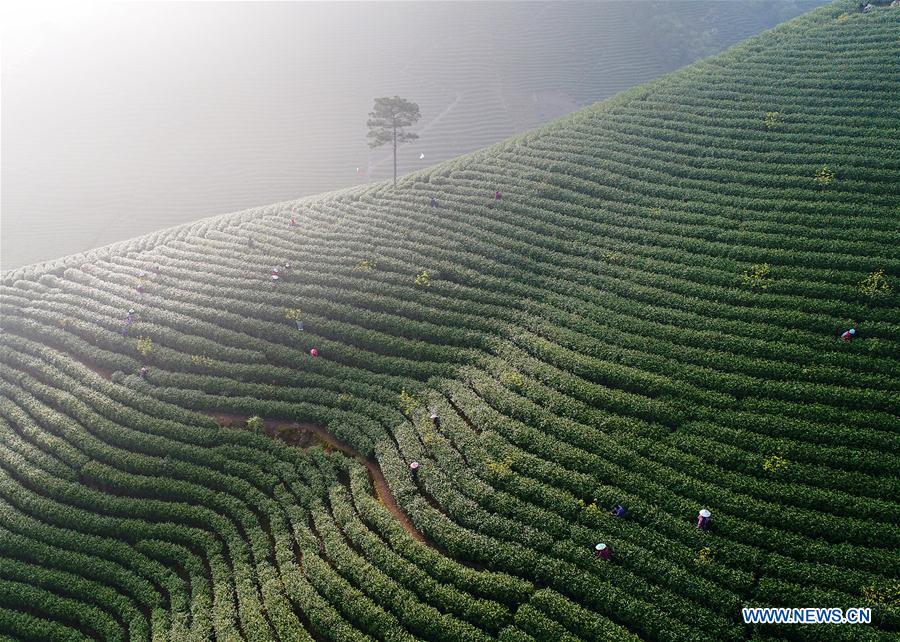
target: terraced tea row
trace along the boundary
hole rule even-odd
[[[900,626],[892,595],[900,572],[898,422],[900,334],[897,299],[900,188],[899,127],[889,114],[900,105],[900,10],[884,7],[858,14],[840,1],[700,64],[502,144],[403,178],[396,190],[381,184],[224,216],[3,276],[0,386],[0,533],[0,632],[29,639],[502,639],[805,640],[888,639]],[[745,605],[875,607],[872,626],[749,627],[740,618]],[[859,330],[852,343],[836,339],[851,324]],[[611,558],[593,555],[596,542],[606,542]]]

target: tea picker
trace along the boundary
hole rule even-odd
[[[300,331],[303,331],[304,327],[303,321],[301,319],[297,319],[296,322],[297,329]]]
[[[318,352],[316,348],[312,348],[309,352],[310,356],[315,358],[316,357],[318,356]]]
[[[708,530],[711,518],[711,512],[704,508],[699,511],[698,515],[697,524],[697,528],[704,531]]]
[[[500,191],[496,191],[495,193],[494,200],[497,201],[498,201],[502,200],[502,195]]]
[[[440,425],[440,419],[438,415],[434,410],[430,414],[430,419],[435,428],[438,428]]]
[[[144,366],[140,368],[139,373],[140,378],[145,379],[148,371],[148,367]]]
[[[626,511],[622,505],[616,505],[611,512],[611,516],[618,518],[624,518],[626,515]]]
[[[439,207],[438,206],[438,202],[435,197],[432,196],[430,202],[430,207],[435,208]]]
[[[416,479],[418,470],[420,465],[418,461],[412,461],[409,465],[409,473],[412,480],[415,481]]]
[[[594,552],[595,558],[609,561],[611,557],[611,550],[607,544],[603,543],[598,543],[594,548]]]
[[[851,342],[854,337],[855,339],[856,332],[856,328],[851,328],[840,335],[840,340],[847,342]]]
[[[130,328],[134,321],[134,310],[132,307],[128,312],[125,319],[125,324],[122,329],[121,333],[123,337],[128,337]]]

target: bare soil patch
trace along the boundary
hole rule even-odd
[[[341,442],[322,427],[314,424],[294,422],[286,419],[271,418],[263,420],[263,430],[269,437],[295,447],[306,448],[320,445],[328,451],[337,451],[356,459],[366,467],[377,498],[402,526],[410,536],[420,542],[434,546],[414,525],[396,501],[382,472],[376,462],[363,456],[352,448]],[[228,427],[245,427],[248,417],[243,415],[210,412],[205,413],[213,417],[220,425]]]

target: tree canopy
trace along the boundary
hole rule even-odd
[[[419,105],[398,96],[376,98],[373,111],[369,113],[367,124],[370,130],[367,137],[371,139],[368,145],[373,148],[389,143],[394,142],[398,144],[418,139],[418,135],[414,133],[403,131],[403,128],[413,125],[420,119]],[[396,141],[393,140],[396,131]]]
[[[368,145],[373,148],[392,142],[393,152],[393,166],[394,183],[396,187],[397,173],[397,145],[418,139],[418,135],[411,132],[404,131],[404,128],[411,126],[420,118],[419,108],[417,104],[395,95],[394,97],[386,97],[376,98],[373,111],[369,113],[367,124],[370,130],[366,136],[371,139]]]

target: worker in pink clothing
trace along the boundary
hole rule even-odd
[[[494,200],[498,201],[502,200],[502,195],[500,191],[496,191],[495,193]]]
[[[309,352],[310,355],[315,358],[316,357],[318,356],[318,352],[316,348],[312,348]]]
[[[603,543],[597,543],[594,549],[595,558],[605,560],[607,561],[611,559],[611,550],[607,544]]]
[[[856,328],[851,328],[842,334],[841,334],[840,338],[842,341],[849,342],[855,337],[856,333]]]
[[[711,512],[704,508],[699,511],[698,515],[697,524],[697,528],[704,531],[708,530],[711,518]]]

